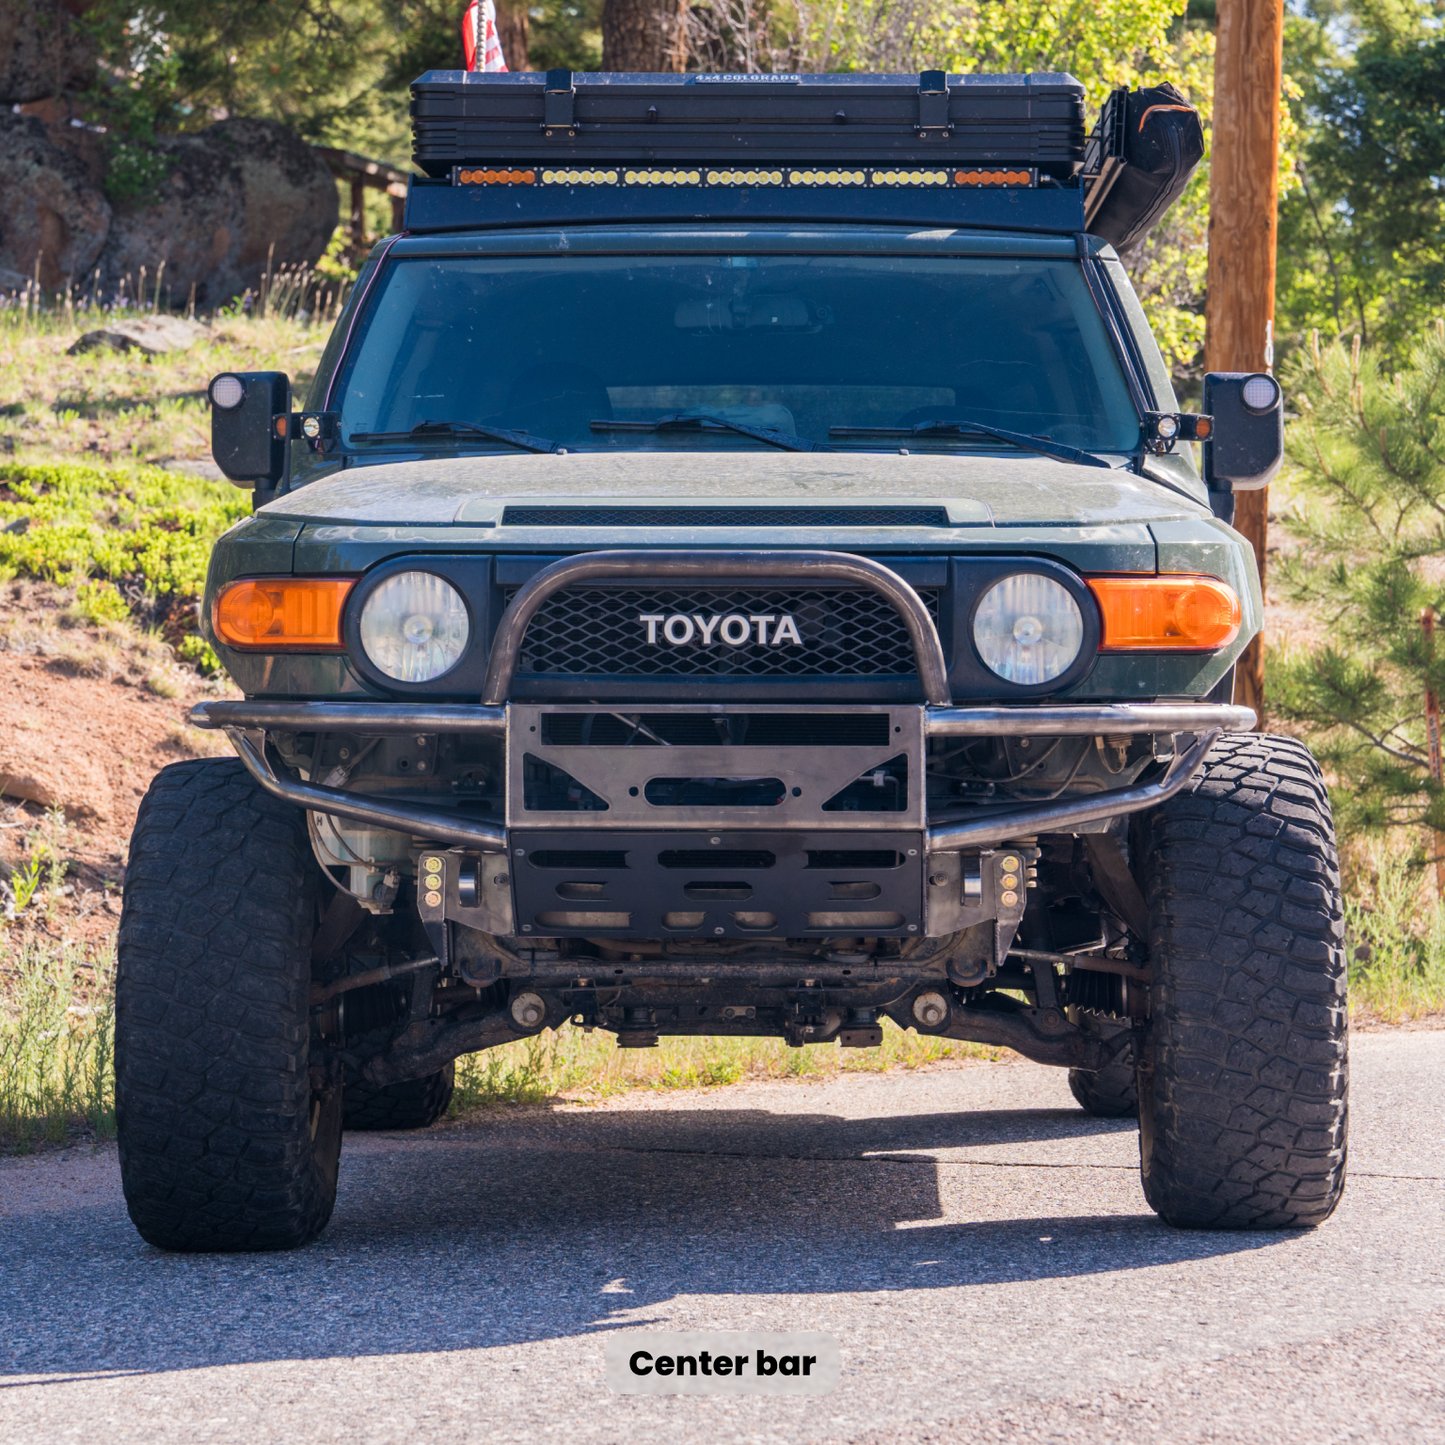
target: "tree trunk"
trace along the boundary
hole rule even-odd
[[[686,69],[688,54],[686,30],[688,0],[605,0],[603,15],[603,49],[602,68],[606,71],[639,72],[681,72]]]
[[[516,72],[529,70],[529,25],[527,8],[523,0],[499,0],[496,5],[498,37],[509,71]]]
[[[1283,15],[1283,0],[1218,0],[1217,13],[1207,281],[1205,362],[1207,371],[1259,371],[1271,369],[1276,258],[1277,182]],[[1235,526],[1254,547],[1262,588],[1265,580],[1268,489],[1237,494]],[[1235,699],[1264,717],[1264,651],[1262,633],[1245,649],[1236,674]]]

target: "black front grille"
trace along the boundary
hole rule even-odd
[[[528,626],[519,672],[532,675],[797,677],[804,676],[896,677],[917,674],[911,643],[902,619],[885,597],[870,590],[843,588],[578,588],[554,593]],[[755,630],[742,646],[729,646],[714,632],[710,645],[702,645],[697,636],[682,645],[669,644],[660,625],[653,644],[638,616],[747,617],[769,614],[794,619],[801,643],[758,644]],[[937,625],[940,589],[918,588],[919,594]]]
[[[947,527],[950,522],[945,507],[805,507],[785,506],[763,507],[529,507],[507,506],[503,515],[503,525],[531,527],[674,527],[698,526],[763,527],[816,526],[841,527],[884,526]]]

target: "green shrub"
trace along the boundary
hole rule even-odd
[[[113,583],[95,580],[80,583],[77,588],[73,611],[79,617],[92,623],[121,622],[129,620],[130,612],[128,605]]]
[[[77,584],[76,612],[91,621],[120,620],[129,612],[113,583],[122,579],[140,579],[148,595],[193,600],[202,593],[212,547],[221,534],[251,512],[249,498],[235,487],[153,467],[109,470],[67,463],[25,465],[0,459],[0,575],[27,575],[64,585]],[[206,670],[220,669],[215,655],[199,637],[186,657]],[[23,529],[3,530],[22,520]]]
[[[1350,884],[1346,891],[1345,910],[1352,1012],[1368,1019],[1393,1023],[1445,1011],[1445,905],[1435,898],[1429,871],[1421,867],[1420,839],[1400,834],[1388,834],[1363,841],[1353,852]]]
[[[832,1043],[791,1048],[778,1038],[665,1036],[654,1050],[619,1050],[611,1033],[563,1025],[559,1030],[458,1059],[451,1113],[459,1116],[476,1107],[500,1103],[534,1103],[561,1097],[604,1097],[639,1088],[654,1089],[716,1087],[759,1078],[828,1078],[840,1073],[875,1072],[894,1067],[915,1068],[948,1060],[997,1059],[1008,1052],[991,1046],[906,1033],[887,1021],[881,1049],[844,1051]]]
[[[212,646],[198,634],[192,634],[182,640],[176,651],[182,660],[189,662],[203,675],[208,677],[218,675],[222,670],[221,661]]]
[[[1431,778],[1424,711],[1426,690],[1445,692],[1445,641],[1429,646],[1421,625],[1422,608],[1445,612],[1445,328],[1445,320],[1421,336],[1392,375],[1375,349],[1313,343],[1297,357],[1286,378],[1299,414],[1286,433],[1292,505],[1281,519],[1294,544],[1273,566],[1272,586],[1311,613],[1322,640],[1269,654],[1270,713],[1303,729],[1327,771],[1337,818],[1344,834],[1420,826],[1445,831],[1445,788]]]
[[[0,1147],[27,1149],[42,1141],[60,1143],[78,1129],[99,1140],[114,1132],[113,1030],[114,1026],[113,965],[108,958],[85,959],[76,947],[26,942],[12,951],[0,979]]]
[[[155,594],[200,595],[212,544],[221,533],[250,512],[249,499],[234,487],[152,467],[108,470],[66,463],[35,465],[0,462],[0,528],[22,518],[29,524],[25,531],[0,532],[0,562],[21,572],[57,582],[90,575],[114,579],[139,574]]]

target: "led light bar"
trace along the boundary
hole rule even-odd
[[[479,166],[453,167],[451,184],[459,186],[482,185],[705,187],[943,189],[1034,189],[1039,185],[1036,168],[841,167],[833,166],[774,168],[750,166],[745,168],[628,166],[601,168],[566,168],[540,165],[523,169]]]

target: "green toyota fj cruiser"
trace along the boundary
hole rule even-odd
[[[228,732],[236,758],[179,763],[158,774],[139,813],[124,890],[116,1052],[119,1151],[130,1214],[144,1238],[167,1249],[256,1250],[305,1244],[332,1213],[343,1128],[423,1127],[447,1107],[455,1058],[572,1022],[638,1049],[666,1035],[751,1035],[876,1048],[885,1023],[1063,1066],[1085,1111],[1139,1118],[1143,1190],[1151,1207],[1175,1226],[1278,1227],[1319,1223],[1344,1186],[1347,1012],[1338,871],[1326,790],[1309,752],[1232,703],[1233,664],[1262,622],[1251,549],[1230,527],[1234,489],[1263,486],[1280,464],[1283,397],[1270,374],[1208,376],[1202,412],[1183,412],[1122,264],[1182,188],[1201,150],[1197,117],[1172,89],[1115,94],[1086,135],[1082,88],[1068,76],[548,75],[431,72],[413,87],[417,164],[402,232],[376,247],[327,346],[303,412],[283,374],[222,374],[210,384],[215,458],[257,503],[214,549],[201,625],[246,700],[201,704],[192,721]]]

